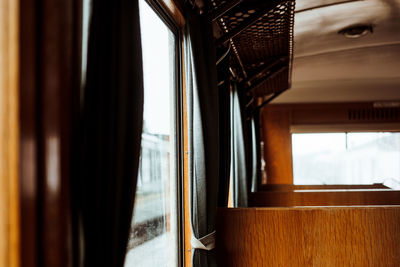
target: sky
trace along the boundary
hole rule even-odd
[[[171,127],[170,114],[171,97],[170,90],[173,79],[172,71],[170,62],[173,55],[170,55],[170,38],[171,32],[168,28],[155,13],[144,0],[139,1],[140,7],[140,16],[143,58],[144,84],[144,119],[146,128],[149,133],[158,134],[165,134],[169,135]]]

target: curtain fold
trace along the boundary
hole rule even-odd
[[[231,95],[231,172],[232,186],[231,190],[232,194],[232,203],[233,207],[247,207],[248,203],[248,193],[249,189],[248,186],[251,173],[251,163],[249,155],[249,142],[246,119],[245,111],[243,102],[244,98],[236,84],[234,82]]]
[[[90,267],[99,266],[108,266],[119,267],[123,266],[131,223],[138,170],[143,118],[143,84],[141,43],[139,23],[139,13],[138,0],[92,0],[92,12],[89,37],[86,84],[82,104],[80,123],[79,143],[76,156],[80,160],[74,168],[74,174],[71,193],[80,197],[79,203],[73,203],[76,215],[75,225],[76,229],[75,245],[80,247],[79,252],[79,258],[80,266]]]
[[[186,14],[185,39],[186,83],[188,106],[189,171],[190,187],[190,209],[192,232],[192,239],[199,239],[215,232],[216,211],[218,198],[219,168],[220,158],[219,145],[219,117],[217,79],[215,50],[211,24],[206,14],[201,15],[189,9]],[[209,250],[199,249],[192,249],[192,267],[203,267],[216,266],[216,257],[214,249]]]
[[[258,189],[258,185],[260,181],[260,169],[261,169],[260,165],[261,161],[260,152],[260,136],[259,115],[259,110],[257,110],[252,113],[251,120],[251,143],[252,161],[252,165],[251,186],[251,192],[256,192]]]
[[[220,162],[218,194],[218,207],[227,207],[229,194],[229,190],[231,150],[231,146],[230,103],[230,79],[229,64],[230,58],[229,53],[226,54],[228,48],[223,48],[218,51],[219,58],[224,57],[217,66],[218,75],[219,110],[219,119],[220,153]]]

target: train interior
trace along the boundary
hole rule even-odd
[[[400,266],[400,0],[33,0],[2,0],[0,6],[0,267],[85,267],[100,266],[129,267],[178,266],[182,267],[317,266]]]

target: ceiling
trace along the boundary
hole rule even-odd
[[[336,0],[297,0],[294,31],[294,54],[292,80],[292,87],[276,99],[273,103],[299,103],[375,101],[400,100],[400,0],[360,0],[356,1]],[[347,27],[362,24],[373,25],[373,32],[357,38],[348,38],[338,32]]]

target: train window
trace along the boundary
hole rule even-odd
[[[355,133],[322,133],[292,134],[293,168],[294,184],[371,184],[375,183],[396,184],[400,185],[400,133],[390,132],[373,132]]]
[[[175,96],[178,89],[176,75],[177,71],[176,64],[176,36],[171,29],[145,0],[139,1],[142,42],[144,81],[144,120],[142,137],[141,154],[134,211],[125,263],[125,267],[138,266],[144,267],[151,266],[177,266],[178,258],[178,199],[177,186],[178,176],[176,155],[177,131],[175,118],[176,111]]]

